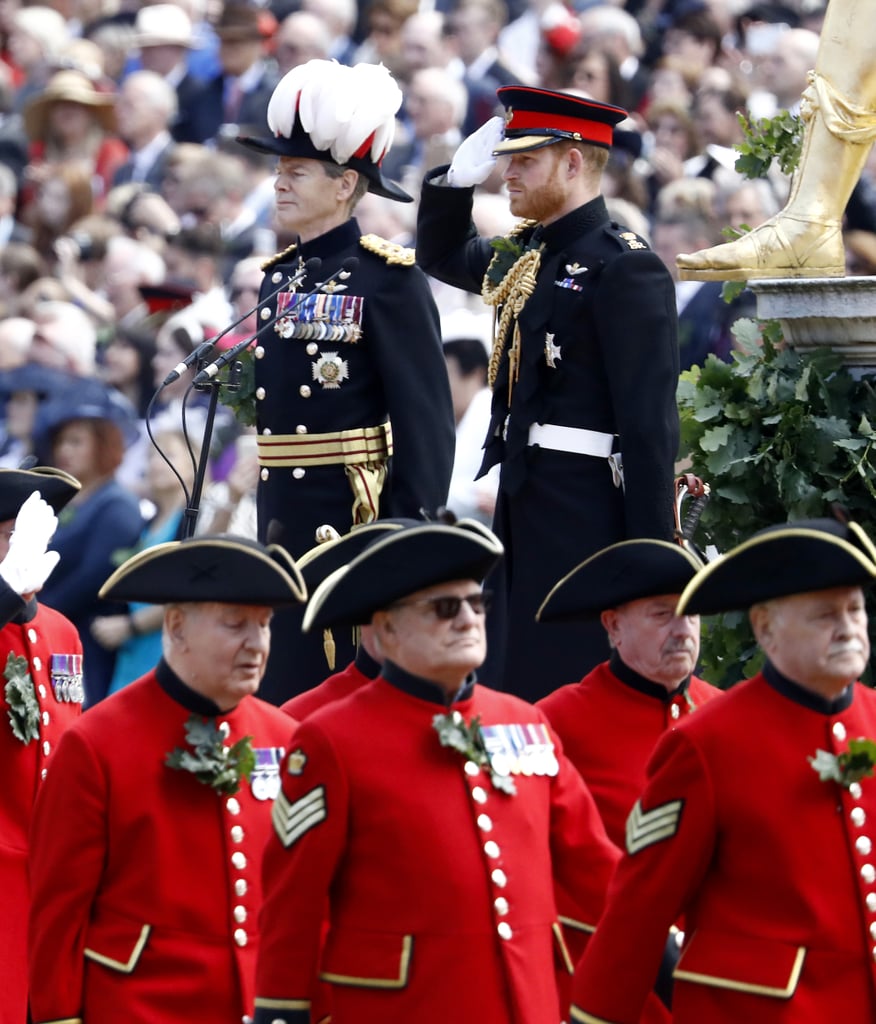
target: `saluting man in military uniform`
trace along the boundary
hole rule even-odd
[[[257,979],[256,1024],[313,1024],[320,1019],[312,1003],[315,977],[328,985],[332,1024],[558,1024],[561,1016],[555,978],[556,965],[570,965],[559,926],[552,889],[556,877],[573,896],[577,920],[595,926],[618,853],[607,837],[590,794],[539,710],[511,695],[477,685],[474,673],[485,653],[483,576],[502,552],[496,537],[479,523],[462,521],[454,525],[417,524],[387,533],[322,582],[311,597],[304,620],[309,629],[369,622],[383,662],[381,676],[303,720],[283,769],[283,790],[273,810],[275,831],[265,853],[265,899]]]
[[[0,698],[0,763],[4,772],[0,812],[0,887],[4,895],[3,925],[0,929],[0,1023],[22,1024],[27,1014],[26,934],[30,900],[28,880],[28,839],[35,797],[43,783],[57,743],[65,729],[79,719],[84,694],[82,678],[82,648],[77,629],[62,614],[37,602],[35,596],[57,563],[58,553],[46,550],[57,525],[56,513],[79,491],[79,481],[57,470],[22,471],[0,469],[0,664],[4,676]]]
[[[540,599],[560,577],[596,550],[629,537],[672,539],[673,466],[679,437],[675,396],[678,373],[677,324],[673,283],[666,268],[641,237],[611,221],[599,188],[615,126],[627,115],[619,108],[560,93],[522,86],[498,89],[507,117],[492,119],[459,147],[450,166],[429,171],[421,194],[417,239],[417,261],[432,276],[483,296],[498,312],[489,376],[494,399],[481,474],[502,463],[494,528],[506,547],[506,562],[491,584],[498,598],[488,621],[491,655],[484,675],[487,681],[533,701],[577,678],[608,656],[606,640],[598,623],[535,623]],[[509,158],[504,173],[512,213],[525,219],[507,240],[479,238],[471,220],[473,189],[492,171],[497,155]]]
[[[259,462],[258,515],[260,537],[282,543],[296,558],[313,547],[317,527],[327,522],[340,531],[385,515],[418,517],[422,508],[431,514],[446,501],[455,446],[452,404],[440,340],[438,313],[426,277],[415,264],[413,251],[372,235],[363,236],[352,212],[366,190],[402,202],[412,198],[381,174],[380,162],[390,146],[402,92],[385,67],[367,64],[352,67],[315,59],[290,71],[277,86],[267,112],[271,137],[240,139],[247,146],[277,155],[276,214],[279,225],[298,241],[268,262],[260,298],[260,333],[254,355]],[[320,683],[328,672],[318,639],[301,636],[300,617],[280,616],[275,626],[273,650],[262,694],[276,703]],[[346,664],[354,653],[348,636],[338,638],[338,660]]]
[[[196,1021],[239,1024],[252,1014],[261,886],[261,856],[270,828],[272,803],[279,790],[281,767],[297,723],[255,696],[267,659],[272,607],[304,600],[303,581],[286,551],[222,535],[168,543],[140,552],[118,569],[102,588],[101,596],[165,605],[162,658],[156,668],[87,712],[62,738],[35,807],[31,841],[32,906],[28,939],[31,1012],[34,1023],[183,1024]]]

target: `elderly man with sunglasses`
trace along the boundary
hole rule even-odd
[[[262,939],[257,974],[256,1024],[303,1024],[320,1019],[311,1002],[317,976],[327,987],[332,1024],[447,1024],[558,1024],[561,1018],[555,971],[567,960],[552,891],[555,876],[573,896],[582,920],[595,924],[618,853],[607,838],[593,800],[541,711],[515,697],[479,686],[473,674],[486,655],[484,620],[487,597],[479,584],[502,552],[496,537],[478,523],[462,521],[454,525],[419,523],[382,535],[316,587],[305,614],[305,628],[343,627],[369,622],[383,662],[381,676],[305,718],[287,759],[264,864],[266,899],[260,921]]]

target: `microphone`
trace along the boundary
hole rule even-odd
[[[316,294],[335,279],[344,280],[349,277],[358,265],[359,261],[358,257],[347,257],[337,270],[324,280],[317,283],[311,291],[296,294],[295,301],[260,326],[259,331],[224,352],[195,376],[192,383],[194,387],[212,380],[224,367],[234,360],[258,338],[258,333],[291,313],[303,300]],[[321,265],[321,260],[315,258],[307,261],[304,269],[314,261]]]
[[[190,367],[206,356],[214,346],[214,341],[207,341],[202,343],[182,361],[176,365],[172,371],[166,376],[162,383],[161,388],[165,387],[174,382]]]
[[[318,257],[313,257],[298,267],[296,271],[269,294],[213,338],[201,344],[171,371],[163,381],[161,387],[165,387],[174,382],[190,367],[206,356],[222,338],[258,310],[263,303],[272,299],[281,291],[290,287],[294,289],[305,277],[318,271],[323,261]]]

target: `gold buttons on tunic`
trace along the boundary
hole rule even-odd
[[[503,921],[497,927],[497,932],[500,938],[504,940],[508,940],[512,938],[513,934],[511,927],[508,923]]]
[[[486,803],[488,798],[486,791],[481,786],[477,786],[472,789],[472,797],[477,803],[482,804]]]
[[[233,935],[235,943],[241,947],[247,946],[248,938],[246,931],[243,928],[239,928],[234,931]]]
[[[480,767],[474,762],[469,760],[464,763],[464,772],[471,777],[478,775],[480,771]]]
[[[491,878],[494,884],[501,888],[505,887],[507,884],[507,877],[505,873],[502,869],[496,868],[491,873]]]
[[[247,859],[244,853],[240,851],[236,851],[232,854],[231,861],[232,865],[239,870],[243,870],[247,865]]]
[[[295,467],[292,472],[293,479],[302,479],[305,475],[305,469],[302,467]]]
[[[498,897],[494,902],[494,907],[497,913],[498,914],[504,916],[509,912],[510,907],[508,901],[505,897]]]
[[[491,818],[485,814],[480,814],[477,818],[477,826],[483,831],[488,832],[492,830],[493,826]]]
[[[311,395],[311,390],[310,386],[305,384],[300,386],[299,391],[300,396],[304,398],[309,398]]]
[[[845,740],[847,734],[846,729],[842,722],[835,722],[832,727],[832,731],[833,735],[837,740],[841,741]]]
[[[858,827],[862,827],[866,821],[866,814],[863,808],[859,807],[854,807],[850,813],[850,817],[853,824]]]
[[[871,884],[876,880],[876,869],[871,863],[865,863],[860,870],[861,877],[866,883]]]
[[[244,829],[239,825],[234,825],[231,829],[231,838],[234,843],[241,843],[244,837]]]
[[[234,887],[235,895],[242,898],[247,892],[248,888],[246,880],[241,878],[235,879]]]
[[[230,814],[235,815],[240,814],[240,805],[238,801],[235,797],[230,797],[226,802],[226,808]]]
[[[500,856],[500,849],[497,843],[489,839],[484,845],[484,851],[489,858],[496,859]]]

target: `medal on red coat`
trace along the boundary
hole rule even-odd
[[[253,750],[255,757],[255,764],[249,780],[253,795],[258,801],[275,800],[281,789],[280,768],[286,749],[282,747],[257,747]]]

